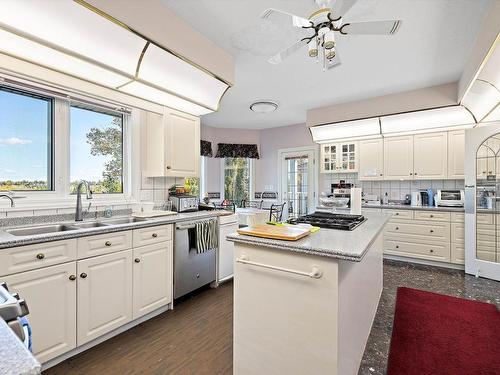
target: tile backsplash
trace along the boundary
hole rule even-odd
[[[155,204],[160,204],[167,200],[168,200],[168,189],[173,185],[184,185],[184,178],[164,177],[142,177],[141,184],[140,201],[149,201],[157,203]]]
[[[438,189],[464,189],[464,180],[426,180],[404,181],[394,180],[396,181],[359,181],[357,172],[349,174],[324,174],[320,175],[320,192],[330,192],[332,184],[344,179],[348,183],[354,183],[356,187],[361,187],[364,194],[374,194],[381,198],[387,192],[390,200],[401,200],[405,198],[405,195],[417,190],[432,188],[434,192]]]

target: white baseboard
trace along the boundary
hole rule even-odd
[[[394,260],[403,262],[420,264],[425,265],[433,266],[452,269],[462,270],[466,269],[464,265],[450,263],[444,262],[440,262],[429,260],[424,260],[416,258],[408,257],[404,257],[392,255],[384,254],[384,259]]]

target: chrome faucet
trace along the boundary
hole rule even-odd
[[[81,194],[81,190],[84,185],[85,185],[86,189],[86,198],[88,199],[92,199],[92,191],[90,187],[90,183],[88,181],[82,180],[78,183],[77,190],[77,200],[76,204],[75,221],[83,221],[82,205]]]
[[[14,200],[10,195],[6,194],[0,194],[0,198],[6,198],[10,200],[11,206],[12,207],[16,206],[15,205]]]

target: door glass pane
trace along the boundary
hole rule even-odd
[[[500,214],[497,214],[500,206],[497,202],[497,197],[499,196],[500,178],[497,167],[500,165],[500,133],[487,139],[479,148],[476,154],[476,176],[477,174],[476,203],[477,210],[476,217],[476,258],[481,260],[500,263]]]
[[[295,217],[306,214],[308,211],[308,181],[309,157],[306,155],[301,156],[285,157],[286,165],[287,181],[287,190],[286,188],[287,195],[286,199],[288,207],[289,217]],[[327,166],[325,169],[328,170]]]

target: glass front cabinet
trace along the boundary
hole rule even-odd
[[[347,143],[321,144],[321,173],[353,173],[358,171],[358,157],[357,152],[358,146],[357,142],[351,142]]]

